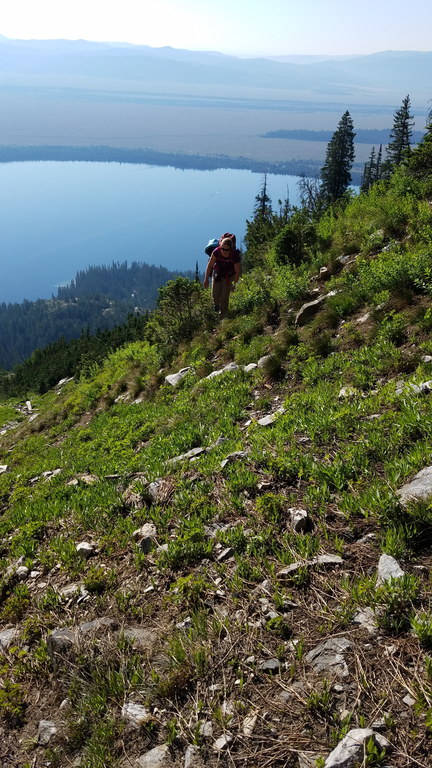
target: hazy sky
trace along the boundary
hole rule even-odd
[[[178,48],[209,50],[245,55],[331,54],[371,53],[384,50],[431,50],[432,3],[427,0],[321,0],[4,0],[0,18],[0,34],[16,38],[81,38],[98,41],[121,41],[158,47],[168,45]]]

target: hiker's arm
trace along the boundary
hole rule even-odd
[[[235,272],[234,279],[233,277],[234,283],[237,283],[241,275],[241,265],[240,260],[239,262],[234,264]]]
[[[208,287],[209,281],[209,279],[212,273],[214,264],[215,264],[216,258],[212,255],[209,260],[207,266],[205,273],[204,280],[203,284],[205,288]]]

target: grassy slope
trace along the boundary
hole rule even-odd
[[[197,744],[202,765],[253,766],[298,766],[300,753],[325,758],[349,729],[382,721],[383,732],[392,745],[391,765],[430,765],[432,714],[432,624],[430,568],[431,512],[427,505],[401,510],[395,491],[429,462],[432,445],[432,395],[419,395],[407,387],[398,395],[397,384],[432,380],[431,309],[431,188],[400,175],[390,186],[353,201],[342,216],[328,216],[319,223],[320,249],[303,268],[277,265],[271,248],[256,272],[243,278],[233,298],[233,314],[214,330],[202,330],[167,362],[161,351],[142,341],[114,353],[92,377],[33,400],[34,420],[13,402],[1,406],[0,462],[9,470],[0,476],[2,569],[0,629],[17,628],[18,634],[1,658],[0,716],[2,766],[82,765],[88,768],[127,765],[157,744],[169,743],[173,762],[182,766],[187,744]],[[349,637],[348,677],[316,676],[305,655],[323,639]],[[58,627],[77,627],[100,616],[115,621],[108,632],[82,637],[68,663],[50,660],[48,637]],[[389,587],[376,587],[376,568],[383,551],[396,557],[408,575]],[[302,302],[330,289],[337,291],[309,323],[297,328],[293,319]],[[124,703],[131,700],[144,704],[152,717],[139,728],[131,728],[120,715]],[[233,359],[242,366],[269,353],[266,367],[247,373],[241,369],[209,380],[203,377]],[[155,525],[157,547],[146,555],[133,540],[133,531],[149,521]],[[352,621],[357,610],[368,606],[376,610],[378,630],[371,636]],[[311,526],[305,534],[292,532],[288,508],[307,509]],[[152,631],[150,646],[144,652],[123,635],[128,626]],[[344,564],[327,569],[305,565],[315,554],[340,554]],[[54,720],[59,731],[45,747],[36,741],[39,720]],[[176,389],[164,383],[164,375],[188,364],[193,368]],[[96,555],[87,561],[78,558],[75,545],[84,540],[97,544]],[[304,564],[289,580],[277,577],[280,569],[298,560]],[[33,572],[21,580],[7,569],[19,560]],[[195,447],[209,448],[194,460],[169,461]],[[226,752],[216,753],[213,743],[226,732],[233,737]],[[268,658],[280,661],[279,673],[271,676],[260,668]],[[71,584],[84,585],[86,592],[62,598],[61,589]],[[272,426],[259,426],[258,419],[284,406]],[[332,276],[325,284],[316,276],[324,263]],[[236,451],[246,452],[221,468],[221,461]],[[162,478],[155,501],[148,484]],[[380,765],[380,758],[369,749],[368,764]],[[212,737],[202,734],[202,723],[212,723]],[[416,701],[414,707],[402,702],[407,693]],[[350,387],[347,398],[339,395],[342,386]],[[348,256],[348,266],[341,267],[339,256]],[[252,735],[244,726],[254,717]]]

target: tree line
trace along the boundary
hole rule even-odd
[[[193,277],[193,273],[176,271],[143,263],[134,262],[130,265],[125,261],[121,263],[114,262],[109,266],[92,266],[78,273],[68,286],[59,288],[56,296],[49,300],[25,301],[21,303],[0,303],[0,326],[2,330],[0,338],[0,369],[11,370],[15,365],[24,361],[34,350],[50,344],[60,337],[66,341],[80,336],[83,329],[87,329],[92,333],[124,323],[131,312],[144,312],[152,309],[156,304],[159,287],[179,275]]]

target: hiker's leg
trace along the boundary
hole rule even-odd
[[[229,298],[231,290],[231,282],[227,283],[227,280],[221,281],[222,285],[221,295],[220,300],[220,313],[221,317],[225,317],[227,315],[229,303]]]
[[[213,277],[212,284],[212,297],[214,305],[215,310],[219,312],[221,305],[221,294],[224,280],[217,280]]]

